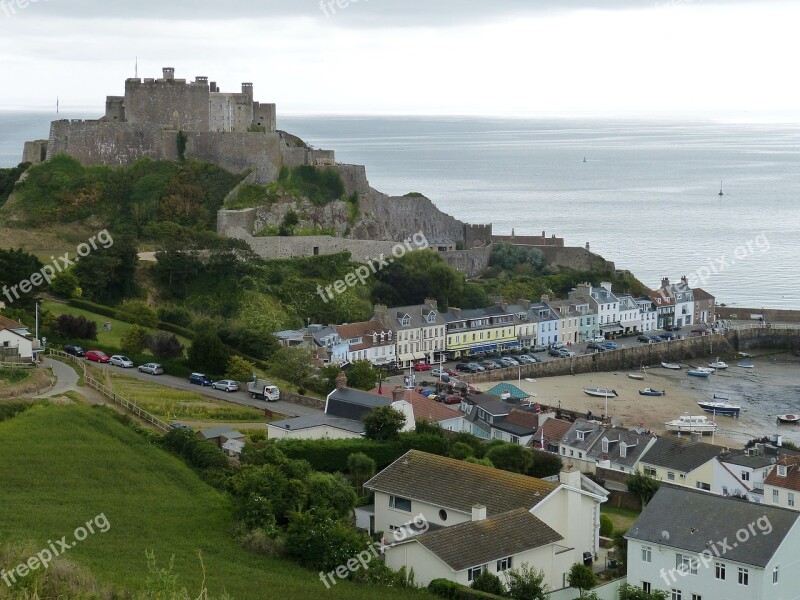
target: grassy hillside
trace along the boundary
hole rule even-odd
[[[226,589],[234,598],[305,599],[323,595],[327,598],[370,599],[387,595],[388,589],[340,583],[328,592],[317,575],[288,562],[267,559],[244,551],[232,540],[232,511],[228,498],[204,483],[182,462],[155,447],[102,410],[79,406],[37,406],[0,425],[0,438],[5,443],[0,458],[0,538],[5,543],[45,549],[48,539],[72,538],[73,530],[103,512],[111,525],[108,532],[91,535],[68,551],[67,558],[89,568],[101,583],[140,591],[147,574],[145,551],[152,550],[163,567],[173,555],[180,584],[193,591],[200,590],[202,575],[195,552],[202,551],[209,593],[217,595]],[[391,589],[393,599],[424,598],[425,594]]]

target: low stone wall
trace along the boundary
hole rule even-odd
[[[707,335],[653,344],[646,344],[617,350],[579,356],[467,375],[462,378],[473,383],[515,379],[521,372],[521,377],[532,378],[635,369],[645,366],[658,365],[662,362],[683,362],[741,351],[776,349],[791,351],[800,347],[800,329],[779,329],[755,328],[730,331],[723,335]]]
[[[280,400],[306,407],[320,410],[324,410],[325,406],[325,401],[320,399],[302,395],[295,393],[282,390]]]

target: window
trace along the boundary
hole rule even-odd
[[[795,506],[794,493],[789,492],[788,494],[787,492],[787,498],[788,506],[792,507]]]
[[[486,565],[482,565],[474,567],[468,569],[468,581],[471,582],[481,574],[485,569]]]
[[[777,584],[779,580],[779,567],[775,566],[773,570],[772,577],[772,582],[773,584]]]
[[[774,503],[778,503],[779,501],[779,490],[775,489],[773,489],[773,501]]]
[[[649,582],[644,582],[643,580],[642,585],[642,589],[645,593],[649,594],[651,591],[651,583]]]
[[[668,472],[667,475],[667,479],[671,481],[673,481],[675,480],[675,476],[674,472]]]
[[[692,600],[702,600],[702,598],[700,594],[697,594],[693,593],[692,596]]]
[[[682,594],[680,590],[672,589],[671,592],[671,600],[682,600]]]
[[[647,546],[642,546],[641,548],[642,562],[646,562],[648,563],[652,562],[652,551],[651,547]]]
[[[406,512],[411,512],[411,500],[393,495],[389,497],[389,507]]]
[[[578,454],[578,458],[582,458],[582,452],[579,451]]]
[[[509,556],[503,559],[497,561],[496,568],[497,573],[502,572],[512,568],[512,557]]]
[[[715,578],[719,580],[726,580],[726,565],[721,562],[715,562]]]
[[[750,473],[746,471],[742,471],[741,474],[741,480],[744,481],[749,481],[750,479]]]
[[[697,483],[696,481],[696,488],[701,490],[710,491],[710,484],[698,481]]]
[[[749,585],[749,569],[740,567],[738,569],[738,583],[745,586]]]
[[[652,467],[644,467],[643,469],[643,473],[648,476],[655,477],[656,475],[656,469]]]
[[[697,573],[697,569],[698,561],[691,556],[678,553],[676,555],[676,568],[680,573],[696,575]]]

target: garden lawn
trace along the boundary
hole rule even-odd
[[[601,505],[601,514],[605,514],[612,520],[615,531],[627,531],[638,517],[640,513],[634,510],[611,506],[606,503]]]
[[[196,392],[180,390],[163,386],[155,382],[144,381],[125,376],[114,371],[105,371],[109,376],[114,391],[140,407],[165,420],[216,421],[228,422],[233,421],[245,422],[264,421],[264,411],[254,408],[228,403]]]
[[[66,314],[74,316],[82,316],[97,323],[97,342],[102,345],[119,349],[123,335],[134,326],[132,324],[65,304],[47,300],[42,303],[43,309],[48,311],[57,317],[62,314]],[[191,341],[181,336],[176,336],[186,349],[191,345]],[[103,329],[103,324],[107,322],[111,322],[111,331],[108,332]],[[151,334],[158,330],[148,329]]]
[[[38,405],[0,425],[4,448],[0,456],[0,538],[3,544],[47,549],[48,540],[73,539],[73,531],[102,513],[111,525],[106,533],[97,532],[69,549],[66,558],[90,569],[101,584],[140,591],[147,575],[145,551],[153,551],[160,566],[166,566],[172,556],[180,584],[196,596],[203,576],[196,552],[202,552],[208,590],[215,596],[226,590],[236,599],[304,599],[313,598],[365,600],[390,596],[395,600],[433,598],[422,592],[363,586],[341,582],[327,591],[317,575],[290,562],[270,559],[244,551],[233,541],[233,518],[230,498],[201,481],[181,460],[161,450],[115,418],[108,409],[75,405]]]

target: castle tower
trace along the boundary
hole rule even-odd
[[[162,70],[163,75],[163,79],[167,81],[171,81],[174,80],[175,70],[173,67],[164,67]]]
[[[253,83],[245,82],[246,83],[242,83],[242,93],[248,96],[249,96],[250,100],[252,101],[254,93]]]

